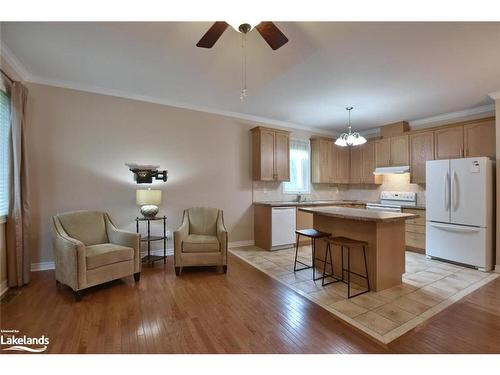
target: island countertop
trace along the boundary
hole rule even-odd
[[[325,216],[343,219],[364,221],[381,222],[388,222],[403,221],[409,219],[417,218],[419,216],[415,214],[392,212],[352,208],[328,206],[325,207],[299,208],[299,211]]]
[[[379,203],[379,201],[363,200],[351,200],[345,199],[343,200],[311,200],[296,202],[298,201],[254,201],[253,205],[257,206],[280,207],[298,207],[305,206],[303,207],[326,206],[334,206],[365,205],[369,203]],[[404,209],[406,208],[410,209],[425,210],[426,208],[425,204],[409,205],[411,204],[403,204],[400,206]]]

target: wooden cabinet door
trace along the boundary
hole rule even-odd
[[[350,152],[349,147],[342,147],[333,145],[333,151],[333,164],[335,165],[333,177],[334,176],[332,183],[347,184],[349,183],[350,156]]]
[[[330,139],[314,138],[311,141],[311,183],[331,183],[332,159],[332,147],[333,143]]]
[[[390,137],[386,139],[382,139],[375,141],[376,167],[387,167],[391,165],[391,144]]]
[[[260,180],[267,181],[271,181],[275,179],[274,164],[275,164],[274,159],[275,135],[275,132],[266,130],[262,130],[260,133]]]
[[[494,159],[496,154],[495,145],[495,118],[490,118],[464,125],[464,135],[465,157],[475,157],[486,156]]]
[[[361,177],[361,182],[365,184],[381,184],[383,177],[381,176],[375,176],[373,173],[376,167],[376,147],[374,141],[370,141],[365,144],[361,146],[362,154]]]
[[[408,135],[404,135],[400,136],[390,137],[390,166],[404,166],[409,164],[408,141]]]
[[[349,180],[351,184],[358,184],[362,183],[362,159],[363,149],[365,148],[366,144],[361,145],[350,147],[350,176]]]
[[[459,158],[463,157],[463,148],[464,150],[463,141],[463,124],[458,126],[448,127],[442,129],[438,129],[434,131],[435,160],[446,159],[450,159]]]
[[[274,150],[275,176],[275,180],[280,181],[290,181],[290,154],[289,135],[286,133],[276,132],[274,137],[275,141]]]
[[[425,169],[426,161],[434,159],[434,132],[430,131],[419,133],[409,135],[410,153],[410,182],[413,183],[422,184],[426,182],[426,171]]]

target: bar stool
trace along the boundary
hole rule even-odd
[[[324,232],[318,231],[314,229],[302,229],[300,230],[296,230],[295,232],[297,236],[296,245],[295,259],[294,264],[294,272],[295,272],[311,268],[313,269],[313,280],[316,281],[323,278],[323,276],[316,278],[315,273],[315,261],[316,259],[321,261],[321,259],[317,259],[315,253],[315,249],[316,239],[327,238],[331,237],[331,233]],[[311,238],[312,250],[312,265],[309,265],[297,260],[300,236],[304,236],[310,238]],[[303,265],[304,267],[297,269],[297,263]]]
[[[348,286],[348,299],[366,293],[370,291],[370,284],[367,266],[366,251],[367,242],[344,237],[332,237],[325,239],[326,247],[323,272],[322,287],[337,282],[345,282]],[[362,275],[351,270],[350,251],[356,248],[360,248],[363,250],[363,254],[365,271],[365,275]],[[331,245],[336,246],[334,245],[340,246],[341,251],[342,277],[334,276]],[[351,274],[357,275],[367,281],[367,290],[351,295],[350,291],[351,287]],[[326,272],[327,257],[329,257],[332,271],[331,275]],[[347,251],[347,268],[344,268],[344,247]],[[334,280],[329,282],[325,282],[325,278],[333,278]],[[344,280],[344,272],[347,272],[347,282]]]

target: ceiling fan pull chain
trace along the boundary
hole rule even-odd
[[[240,95],[240,100],[242,101],[246,98],[247,94],[246,81],[246,35],[245,33],[241,33],[242,41],[242,81],[241,83],[242,87]]]

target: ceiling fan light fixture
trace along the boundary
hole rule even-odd
[[[255,21],[248,22],[246,21],[227,21],[228,24],[235,30],[241,33],[245,33],[245,34],[249,32],[256,26],[261,22]]]
[[[357,138],[356,136],[353,143],[353,146],[361,145],[367,142],[366,138],[360,135],[358,134],[360,133],[355,133],[357,134]]]
[[[347,143],[345,139],[341,136],[337,138],[335,142],[335,145],[342,147],[346,147],[347,145]]]
[[[366,138],[362,136],[357,132],[352,132],[351,121],[351,111],[353,108],[352,106],[345,108],[349,113],[348,133],[343,133],[339,136],[335,142],[337,146],[345,147],[350,146],[356,146],[361,145],[367,142]]]

